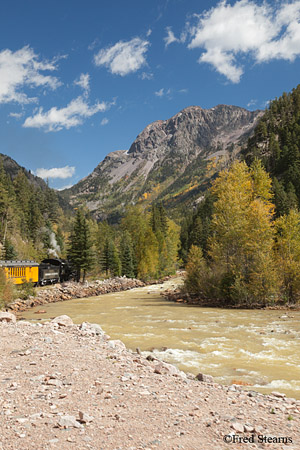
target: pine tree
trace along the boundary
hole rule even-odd
[[[121,271],[122,275],[124,275],[129,278],[134,278],[135,274],[134,269],[134,265],[133,250],[132,241],[129,233],[125,232],[122,237],[121,244]]]
[[[0,241],[5,241],[7,226],[8,218],[8,214],[10,202],[10,200],[7,188],[7,179],[6,175],[4,171],[2,159],[0,161]]]
[[[100,263],[103,270],[105,270],[107,276],[109,272],[114,276],[120,276],[121,274],[121,261],[115,244],[112,239],[107,238],[101,255]]]
[[[78,210],[75,219],[73,227],[69,241],[69,258],[76,271],[77,276],[76,277],[77,282],[79,282],[81,277],[81,271],[83,271],[83,283],[85,280],[86,272],[92,268],[94,264],[94,257],[92,249],[92,243],[89,229],[87,221],[82,211],[83,210]]]
[[[17,257],[17,253],[13,245],[9,239],[5,239],[4,246],[4,259],[7,260],[15,260]]]

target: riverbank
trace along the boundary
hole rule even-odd
[[[146,284],[140,280],[123,277],[117,277],[104,280],[98,280],[91,282],[86,281],[84,284],[71,281],[40,289],[35,297],[30,296],[27,300],[17,299],[6,307],[6,309],[14,313],[21,312],[33,307],[51,303],[69,300],[77,298],[86,298],[114,292],[119,292],[139,287],[147,286]]]
[[[226,450],[230,448],[242,448],[299,449],[300,401],[285,398],[281,393],[265,396],[252,391],[248,392],[239,386],[220,386],[210,378],[203,382],[181,372],[175,367],[127,350],[122,342],[110,340],[98,325],[83,324],[73,325],[71,319],[57,319],[42,325],[21,321],[14,323],[0,323],[1,343],[1,375],[0,392],[1,410],[0,419],[1,429],[0,448],[4,450],[31,450],[35,449],[84,450],[130,450],[147,449]],[[246,444],[224,443],[224,439],[228,441],[249,440]]]
[[[140,287],[160,284],[170,279],[182,276],[182,272],[178,271],[175,275],[170,275],[158,280],[151,280],[144,282],[138,279],[124,277],[116,277],[103,280],[87,281],[83,283],[71,281],[65,282],[61,284],[57,284],[42,288],[37,288],[37,294],[34,296],[30,296],[27,300],[18,298],[2,309],[13,313],[17,313],[28,310],[33,307],[42,305],[80,298],[85,298],[94,297],[105,294],[124,291]]]
[[[294,304],[289,304],[285,303],[283,304],[277,303],[270,305],[262,305],[258,303],[252,303],[251,305],[243,303],[236,304],[230,305],[225,302],[221,302],[216,300],[201,299],[195,294],[191,294],[184,292],[181,288],[169,289],[161,293],[161,294],[166,300],[177,303],[182,303],[193,306],[197,306],[207,308],[211,307],[212,308],[240,309],[246,309],[253,310],[258,309],[279,310],[283,310],[300,311],[300,303]]]

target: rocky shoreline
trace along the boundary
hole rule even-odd
[[[193,306],[206,307],[220,308],[233,309],[257,309],[280,310],[287,310],[300,311],[300,304],[281,304],[267,305],[265,306],[258,303],[249,305],[250,304],[240,304],[230,305],[218,301],[203,299],[199,298],[196,294],[189,294],[183,291],[179,288],[174,289],[170,289],[163,292],[161,294],[166,300],[177,303],[182,303]]]
[[[79,298],[84,298],[96,296],[114,292],[118,292],[140,287],[146,286],[146,284],[140,280],[123,277],[117,277],[104,280],[97,280],[93,282],[85,282],[84,284],[71,281],[40,289],[35,297],[30,296],[27,300],[17,299],[6,307],[6,309],[14,313],[22,312],[32,307],[43,305],[49,303],[64,301]]]
[[[16,316],[0,312],[1,359],[0,384],[0,423],[1,429],[0,450],[76,450],[145,450],[154,449],[177,450],[228,450],[233,448],[291,450],[300,449],[300,402],[277,392],[270,395],[263,395],[239,386],[222,386],[214,383],[212,379],[183,373],[173,366],[153,358],[148,359],[139,353],[127,350],[121,341],[111,340],[99,325],[86,323],[74,325],[69,317],[63,316],[42,324],[23,321],[16,322]]]

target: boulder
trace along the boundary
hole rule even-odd
[[[81,428],[82,426],[76,419],[74,416],[67,415],[59,417],[57,424],[60,428],[68,428],[72,427],[77,428]]]
[[[69,316],[65,315],[62,315],[55,318],[50,322],[52,323],[56,323],[60,326],[71,326],[73,325],[73,321],[72,320]]]
[[[196,377],[197,380],[208,383],[213,383],[213,377],[209,375],[204,375],[206,374],[199,373]]]
[[[16,323],[16,316],[14,314],[7,312],[0,312],[0,322],[9,322]]]
[[[79,327],[79,329],[88,333],[89,334],[94,334],[103,336],[105,334],[100,325],[98,324],[92,324],[87,322],[83,322]]]

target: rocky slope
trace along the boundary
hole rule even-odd
[[[111,218],[117,216],[125,205],[142,201],[150,202],[158,198],[164,200],[165,205],[170,207],[179,206],[185,200],[195,201],[206,188],[206,184],[217,170],[237,155],[263,113],[259,111],[251,112],[239,107],[222,105],[206,110],[198,106],[192,106],[183,110],[168,120],[159,120],[149,125],[141,132],[128,150],[121,150],[110,153],[95,169],[90,175],[71,188],[62,193],[74,206],[85,203],[97,218]],[[208,164],[213,160],[214,164]]]
[[[0,450],[76,450],[148,450],[152,449],[169,450],[226,450],[231,448],[280,450],[286,448],[293,450],[299,449],[300,402],[275,392],[271,395],[265,396],[252,391],[248,392],[240,386],[222,386],[214,383],[212,378],[199,374],[198,379],[188,374],[184,374],[172,365],[127,350],[120,340],[111,340],[98,324],[73,325],[71,319],[66,316],[61,316],[44,325],[25,322],[1,322],[7,320],[0,316],[1,352],[0,393],[0,430]]]

